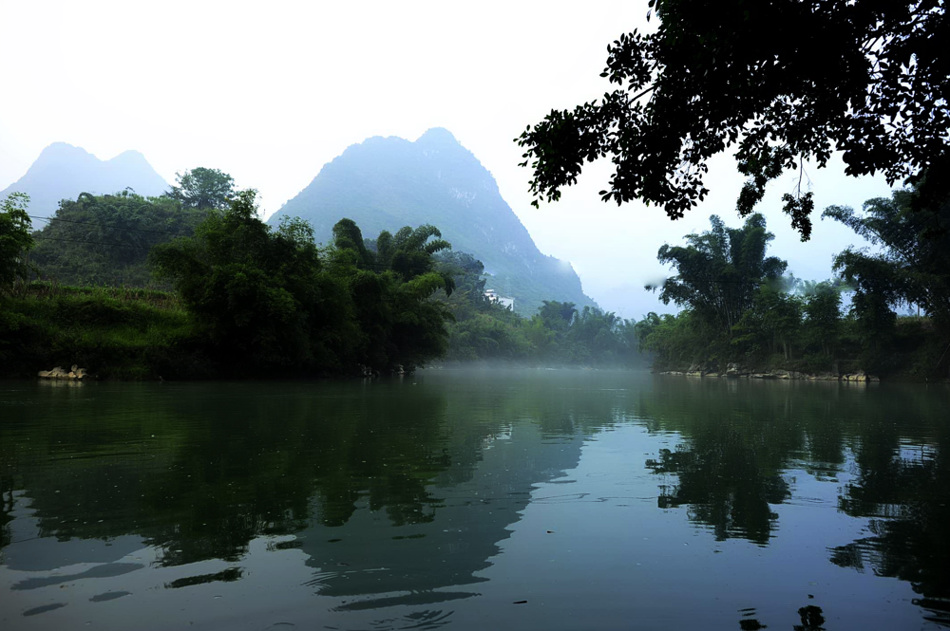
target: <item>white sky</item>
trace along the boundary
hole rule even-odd
[[[733,211],[741,181],[729,156],[713,165],[707,181],[711,198],[682,221],[670,222],[661,209],[603,204],[595,194],[606,184],[609,164],[594,168],[557,204],[531,208],[527,187],[530,172],[517,166],[522,151],[511,140],[554,107],[565,108],[599,96],[610,87],[599,75],[606,59],[606,45],[623,32],[646,26],[647,0],[566,2],[562,1],[483,0],[476,3],[405,1],[324,2],[167,0],[163,2],[0,0],[0,72],[4,87],[0,105],[0,190],[21,177],[46,145],[63,140],[106,160],[130,148],[140,151],[167,181],[174,182],[175,173],[199,166],[223,169],[241,186],[259,189],[264,213],[271,214],[313,180],[320,168],[349,146],[377,134],[415,139],[430,127],[445,126],[494,174],[502,192],[544,253],[570,261],[580,275],[586,292],[605,308],[635,319],[659,305],[641,286],[666,274],[654,257],[663,242],[679,243],[684,234],[708,228],[708,216],[716,212],[731,226],[741,223]],[[789,270],[802,279],[828,279],[832,255],[852,242],[855,236],[840,225],[817,221],[812,242],[800,244],[779,207],[778,198],[793,189],[796,174],[777,181],[762,208],[776,237],[771,252],[789,260]],[[884,180],[844,178],[840,162],[823,171],[809,170],[819,210],[832,203],[859,206],[867,198],[890,195]]]

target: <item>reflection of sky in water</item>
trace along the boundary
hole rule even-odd
[[[899,450],[897,457],[902,461],[909,464],[922,464],[928,461],[933,461],[937,456],[937,449],[935,445],[921,444],[912,442],[901,438]]]
[[[240,581],[199,583],[180,588],[170,587],[177,582],[196,576],[216,574],[235,566],[221,561],[211,561],[172,567],[160,567],[160,550],[148,547],[139,549],[111,563],[97,564],[86,563],[63,567],[51,572],[32,572],[10,571],[0,572],[0,587],[6,595],[0,608],[2,618],[11,623],[10,629],[60,629],[77,628],[89,620],[97,629],[242,628],[252,619],[264,622],[276,613],[304,609],[311,591],[305,586],[310,574],[305,570],[303,554],[296,550],[274,550],[271,539],[260,538],[251,542],[248,553],[237,565],[246,570]],[[22,617],[21,612],[59,602],[65,606],[34,616]],[[122,568],[130,571],[112,574],[111,568]],[[63,581],[46,586],[41,584],[53,580]]]

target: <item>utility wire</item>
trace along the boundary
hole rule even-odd
[[[62,242],[86,244],[117,248],[136,249],[150,249],[149,246],[130,244],[124,244],[116,242],[103,242],[84,240],[59,238],[42,235],[35,235],[33,239],[40,240],[45,240]]]
[[[51,222],[55,221],[83,225],[89,225],[103,227],[110,227],[101,222],[72,220],[55,217],[45,217],[29,215],[32,218],[42,221]],[[175,234],[172,230],[160,230],[140,228],[133,228],[129,227],[124,230],[135,232],[145,232],[161,234]]]

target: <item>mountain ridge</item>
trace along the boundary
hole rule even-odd
[[[32,198],[27,210],[31,216],[42,218],[53,217],[61,199],[75,199],[83,192],[95,194],[110,194],[129,188],[144,196],[157,196],[166,191],[170,186],[154,169],[140,151],[127,150],[108,160],[102,160],[84,149],[64,142],[56,142],[45,147],[23,176],[0,192],[0,198],[14,192],[24,192]]]

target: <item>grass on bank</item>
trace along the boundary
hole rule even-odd
[[[143,289],[115,287],[75,287],[35,282],[20,288],[14,295],[0,298],[0,375],[7,377],[33,377],[38,371],[60,366],[67,369],[74,364],[87,369],[90,374],[103,379],[155,379],[159,377],[198,377],[207,375],[209,366],[201,351],[194,321],[173,293]]]

